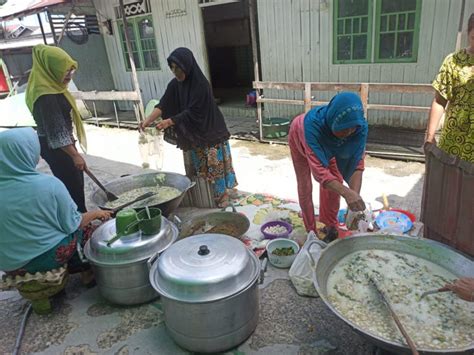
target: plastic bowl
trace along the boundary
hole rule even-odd
[[[289,131],[290,123],[290,119],[284,118],[273,117],[271,118],[263,120],[262,125],[263,134],[265,138],[279,138],[287,136]]]
[[[289,223],[282,221],[271,221],[266,223],[261,226],[261,231],[264,236],[265,239],[288,238],[293,229],[292,227]],[[276,234],[265,232],[266,227],[272,227],[274,226],[282,226],[286,228],[286,232],[280,233],[281,234]]]
[[[399,212],[405,214],[411,221],[413,224],[416,220],[416,216],[412,213],[409,211],[401,209],[395,208],[391,208],[388,210]]]
[[[139,228],[143,234],[148,235],[153,235],[159,233],[161,226],[161,222],[162,214],[160,209],[156,208],[149,208],[150,218],[148,216],[146,209],[144,209],[137,213],[137,216],[139,220]]]
[[[269,260],[272,265],[278,268],[289,268],[292,264],[296,257],[300,249],[299,245],[295,241],[288,239],[283,238],[279,238],[270,241],[267,245],[266,248]],[[285,256],[280,256],[273,254],[273,251],[278,248],[286,248],[288,247],[292,247],[295,253],[293,255]]]

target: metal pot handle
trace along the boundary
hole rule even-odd
[[[155,262],[157,262],[160,253],[158,252],[153,255],[147,260],[147,264],[148,270],[151,270],[152,267]]]
[[[231,207],[232,208],[232,212],[237,213],[237,211],[235,207],[231,202],[229,205],[221,209],[223,210],[220,211],[226,211],[228,207]]]
[[[265,272],[267,271],[268,258],[266,256],[261,263],[259,279],[258,284],[263,284],[265,276]]]
[[[305,248],[305,252],[306,252],[310,260],[311,264],[312,267],[314,268],[316,264],[316,262],[310,252],[311,247],[315,244],[318,244],[321,248],[322,249],[326,248],[328,244],[318,239],[317,239],[310,242],[307,248]]]
[[[196,182],[195,181],[191,181],[190,185],[183,191],[185,192],[187,191],[196,185]]]
[[[88,264],[89,262],[87,258],[85,256],[83,252],[83,248],[81,246],[79,242],[76,243],[76,248],[78,256],[82,264]]]
[[[177,227],[179,231],[180,230],[181,231],[182,226],[183,222],[182,221],[178,216],[174,215],[173,217],[173,221]]]

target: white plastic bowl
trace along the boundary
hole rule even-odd
[[[272,265],[278,268],[289,268],[292,264],[296,257],[300,249],[299,245],[294,241],[289,239],[283,238],[272,239],[267,245],[266,248],[269,260]],[[278,248],[286,248],[288,247],[292,247],[295,253],[293,255],[285,256],[280,256],[272,254],[273,251]]]

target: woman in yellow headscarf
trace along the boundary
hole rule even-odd
[[[83,171],[87,168],[85,161],[76,148],[75,144],[74,131],[84,152],[87,145],[84,127],[75,100],[68,90],[68,85],[78,65],[65,51],[59,48],[40,44],[34,47],[32,52],[33,60],[33,66],[29,78],[26,93],[26,103],[37,125],[37,132],[41,146],[41,155],[48,163],[54,175],[64,183],[80,212],[86,212],[84,189],[84,182]]]

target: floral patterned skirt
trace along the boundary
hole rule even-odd
[[[233,168],[229,142],[225,141],[224,143],[208,148],[195,148],[190,151],[194,170],[197,176],[205,178],[212,183],[214,191],[214,196],[218,199],[226,194],[226,189],[231,189],[237,186],[236,176]]]
[[[68,264],[68,268],[72,273],[76,270],[80,270],[83,264],[78,254],[78,244],[82,249],[93,233],[93,231],[98,227],[90,224],[83,229],[80,229],[66,237],[55,246],[47,251],[28,262],[26,265],[18,269],[6,272],[7,275],[12,276],[22,276],[28,273],[45,272],[50,270],[57,269],[66,264]]]

